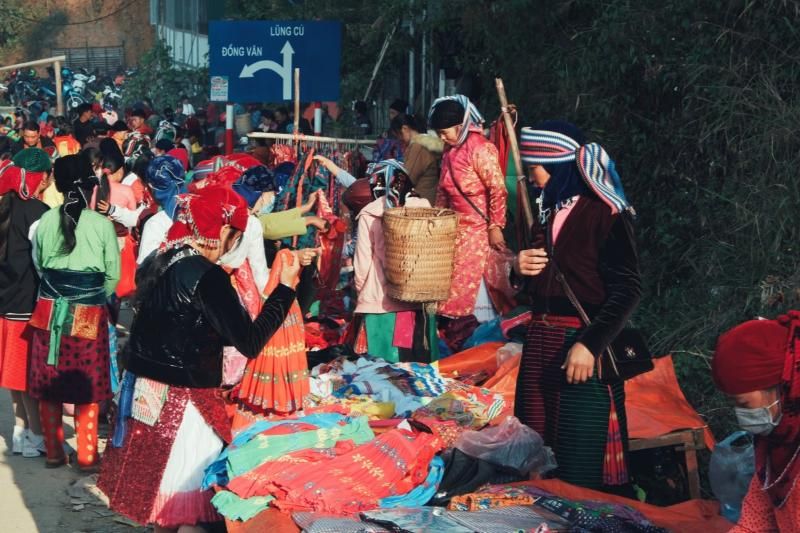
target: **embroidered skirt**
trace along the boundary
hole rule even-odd
[[[92,340],[68,335],[61,336],[56,365],[47,364],[51,337],[51,331],[33,328],[28,388],[30,395],[36,399],[59,403],[87,404],[100,402],[112,398],[110,368],[109,330],[107,326],[108,316],[105,306],[101,306],[99,324],[96,339]]]
[[[619,485],[628,482],[626,465],[627,435],[624,384],[609,386],[601,384],[595,376],[585,383],[569,385],[566,381],[565,372],[561,367],[569,350],[576,341],[579,333],[577,318],[567,317],[563,324],[549,326],[535,319],[529,327],[521,360],[516,390],[515,415],[524,423],[542,435],[547,445],[553,448],[558,466],[555,476],[570,483],[590,488],[600,488],[604,485]],[[565,323],[574,327],[564,327]]]
[[[27,381],[31,336],[31,332],[28,328],[28,321],[9,320],[0,316],[0,387],[12,390],[23,391],[27,390]]]
[[[112,510],[141,524],[155,524],[168,528],[222,520],[210,503],[213,492],[200,490],[205,470],[218,456],[226,440],[230,440],[230,428],[223,401],[216,389],[193,389],[169,386],[162,404],[153,408],[153,401],[134,399],[134,417],[126,420],[126,433],[120,449],[108,446],[104,455],[98,486],[109,498],[109,505]],[[136,390],[140,391],[141,382],[152,384],[150,398],[155,398],[163,384],[144,378],[137,378]],[[136,407],[140,403],[147,403],[148,408]]]

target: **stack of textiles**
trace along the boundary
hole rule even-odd
[[[296,418],[258,421],[237,434],[232,442],[206,470],[203,484],[204,488],[225,489],[232,481],[241,486],[248,482],[259,483],[252,473],[265,465],[272,465],[282,469],[288,464],[308,462],[331,456],[370,441],[375,437],[365,417],[351,418],[335,413],[322,413]],[[222,515],[230,519],[247,520],[267,508],[273,498],[264,496],[244,498],[229,490],[219,490],[212,501]]]
[[[327,398],[341,399],[364,396],[377,402],[394,404],[396,417],[407,418],[415,411],[435,398],[447,392],[451,380],[445,380],[433,366],[421,363],[399,363],[391,364],[381,359],[362,357],[354,360],[339,358],[328,364],[318,366],[311,371],[311,405],[322,405]]]
[[[414,419],[421,420],[432,418],[444,421],[451,420],[464,428],[479,430],[501,414],[505,405],[505,401],[502,395],[494,393],[487,389],[479,388],[455,381],[449,381],[448,386],[448,391],[415,411],[413,415]]]
[[[422,505],[432,498],[444,473],[444,461],[435,455],[442,449],[441,441],[433,435],[401,429],[393,429],[375,438],[365,417],[352,418],[334,413],[321,413],[290,420],[257,422],[237,435],[233,442],[206,471],[204,487],[215,487],[218,491],[212,502],[219,512],[228,519],[248,520],[270,506],[286,511],[320,511],[342,515],[354,514],[362,510],[410,505]]]

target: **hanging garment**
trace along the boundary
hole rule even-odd
[[[308,372],[305,348],[305,339],[302,316],[299,305],[295,299],[285,321],[268,342],[258,357],[247,362],[238,395],[239,399],[247,408],[259,413],[290,413],[302,408],[304,396],[309,393]],[[270,276],[265,293],[270,294],[279,285],[283,256],[290,260],[296,260],[289,250],[279,250],[270,272]]]

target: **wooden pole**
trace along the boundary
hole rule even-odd
[[[299,126],[300,120],[300,69],[295,67],[294,72],[294,127],[293,132],[295,136],[300,134]]]
[[[58,59],[54,63],[55,82],[56,102],[56,112],[57,116],[64,116],[64,106],[62,86],[61,63]]]
[[[534,221],[533,213],[527,189],[526,176],[523,168],[514,124],[508,109],[508,101],[504,85],[501,78],[496,78],[496,86],[501,106],[502,113],[509,140],[517,176],[517,194],[522,207],[525,226],[523,230],[524,247],[530,244],[530,231]]]

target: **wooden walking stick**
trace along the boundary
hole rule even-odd
[[[501,106],[502,115],[508,136],[517,176],[517,191],[518,201],[522,208],[522,215],[524,218],[524,225],[522,234],[523,240],[523,246],[526,247],[531,243],[530,233],[534,220],[533,213],[528,193],[526,181],[526,176],[522,164],[517,138],[505,89],[503,82],[501,78],[495,78],[496,86]]]

